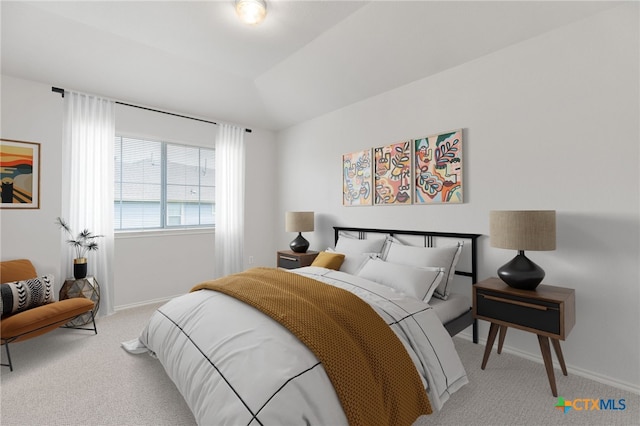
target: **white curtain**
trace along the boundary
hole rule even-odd
[[[245,160],[244,129],[225,124],[220,124],[215,146],[215,177],[216,181],[215,212],[215,276],[220,277],[230,274],[240,272],[244,269],[244,205],[245,183]]]
[[[89,95],[71,92],[65,92],[64,101],[65,109],[63,133],[62,168],[62,208],[61,217],[66,220],[75,235],[85,229],[104,237],[97,239],[99,250],[88,253],[88,275],[96,278],[100,287],[100,303],[99,316],[109,315],[114,312],[113,266],[114,232],[113,224],[114,206],[114,164],[115,110],[113,101]],[[73,277],[73,253],[69,245],[63,242],[62,270],[66,277]]]

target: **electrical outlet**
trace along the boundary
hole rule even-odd
[[[251,266],[254,262],[254,258],[253,256],[249,256],[248,259],[249,266],[250,264]]]

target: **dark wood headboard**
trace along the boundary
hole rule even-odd
[[[455,274],[471,278],[471,284],[475,284],[478,280],[477,255],[477,250],[478,246],[477,241],[482,234],[447,232],[404,230],[402,230],[334,226],[334,242],[337,243],[340,232],[343,231],[348,233],[357,234],[357,238],[362,239],[366,239],[369,234],[381,234],[398,237],[401,236],[407,236],[418,237],[424,247],[435,247],[436,240],[447,239],[457,242],[462,241],[468,248],[470,243],[470,267],[466,267],[462,265],[456,266]],[[471,317],[471,309],[466,316],[455,322],[459,324],[449,324],[448,330],[452,336],[472,323],[473,325],[473,341],[477,344],[477,322]],[[462,251],[467,251],[464,247]]]

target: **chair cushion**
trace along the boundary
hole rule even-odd
[[[14,282],[34,278],[38,276],[34,266],[28,259],[18,259],[16,260],[4,261],[0,262],[0,283]]]
[[[17,337],[14,341],[20,341],[41,335],[68,322],[77,316],[90,311],[94,308],[94,302],[89,299],[83,298],[71,298],[48,304],[24,311],[2,319],[0,322],[0,334],[3,339],[9,339]]]

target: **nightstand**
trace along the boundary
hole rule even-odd
[[[474,318],[486,320],[491,323],[481,368],[485,370],[496,336],[500,331],[498,349],[500,355],[506,334],[507,328],[511,327],[537,334],[543,359],[553,396],[557,397],[557,392],[549,342],[550,338],[563,373],[566,377],[567,372],[559,341],[564,340],[575,324],[575,291],[572,289],[547,285],[540,285],[534,290],[521,290],[510,287],[498,278],[490,278],[473,285],[473,312]]]
[[[317,257],[318,253],[317,251],[308,251],[304,253],[300,253],[294,252],[290,250],[277,251],[277,266],[281,268],[289,269],[293,269],[311,265],[315,258]]]
[[[75,318],[67,324],[67,326],[76,327],[90,323],[96,316],[100,303],[100,287],[94,276],[89,276],[80,279],[70,278],[65,281],[59,292],[59,300],[80,297],[86,298],[92,300],[95,304],[92,313],[87,313]]]

